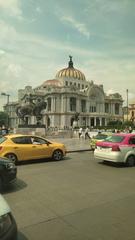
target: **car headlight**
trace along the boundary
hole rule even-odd
[[[2,216],[0,216],[0,238],[7,230],[8,232],[8,230],[12,224],[11,218],[9,213],[7,214],[6,214]]]
[[[6,166],[7,169],[11,169],[15,167],[15,164],[13,163],[7,163]]]

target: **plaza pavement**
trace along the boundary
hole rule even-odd
[[[71,152],[86,151],[91,151],[90,146],[90,139],[78,138],[54,138],[50,137],[47,139],[55,142],[57,142],[64,143],[66,147],[67,151],[67,152]]]

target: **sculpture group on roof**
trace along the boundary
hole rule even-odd
[[[47,105],[47,104],[41,96],[39,99],[39,97],[35,95],[30,94],[26,96],[25,97],[25,102],[23,106],[23,104],[19,104],[16,109],[16,113],[17,115],[23,122],[25,125],[27,122],[27,118],[25,117],[30,116],[35,116],[38,124],[39,123],[40,123],[41,118],[42,120],[42,110],[45,110]]]

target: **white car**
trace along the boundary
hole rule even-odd
[[[94,152],[94,156],[95,160],[102,161],[117,162],[115,163],[121,162],[119,163],[124,163],[128,166],[134,166],[135,164],[135,134],[131,133],[116,133],[118,134],[114,134],[111,136],[107,137],[104,141],[96,143],[96,148]]]
[[[5,200],[0,193],[0,239],[3,240],[16,240],[17,238],[17,226],[14,218],[11,212],[11,210],[9,206]]]

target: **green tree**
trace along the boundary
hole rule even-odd
[[[2,111],[0,111],[0,126],[4,125],[7,126],[8,124],[8,114]]]

